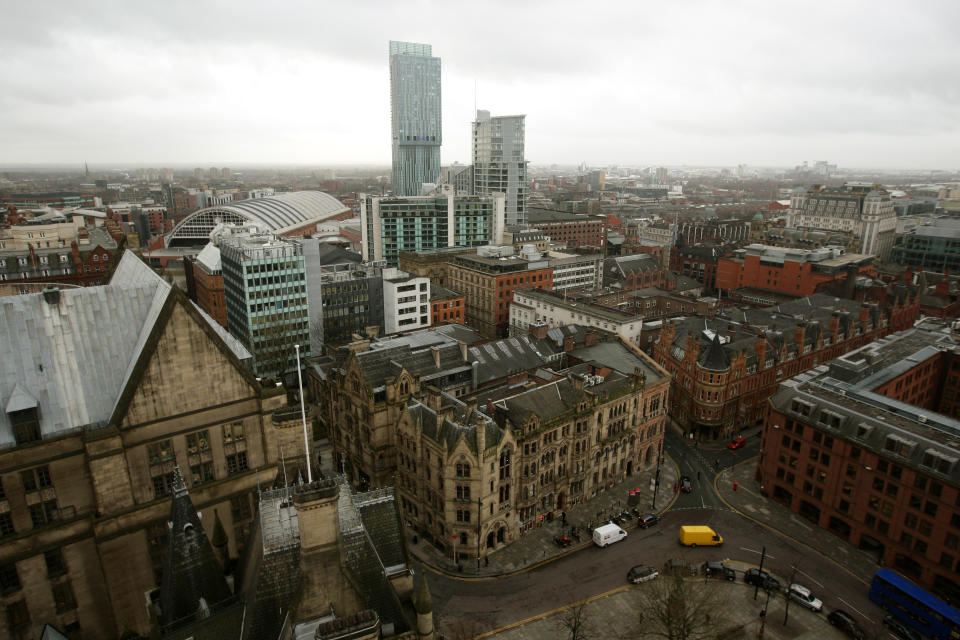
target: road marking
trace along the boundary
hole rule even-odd
[[[808,574],[798,569],[798,572],[809,579],[811,581],[818,585],[819,587],[823,587],[824,585]]]
[[[804,523],[794,516],[791,515],[791,521],[801,526],[809,531],[812,531],[812,528]]]
[[[849,603],[841,598],[837,598],[842,602],[849,608],[853,610],[870,623],[874,623],[874,621],[854,607]]]
[[[746,551],[758,554],[762,554],[762,551],[755,550],[742,547],[739,549]],[[775,557],[769,554],[766,554],[765,558],[771,559],[775,559]]]

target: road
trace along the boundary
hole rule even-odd
[[[766,548],[765,567],[786,587],[794,565],[798,567],[796,581],[806,585],[824,602],[826,612],[836,608],[859,614],[871,622],[883,617],[869,600],[863,584],[830,560],[730,510],[720,499],[712,485],[714,460],[723,468],[757,454],[758,440],[737,451],[725,451],[711,455],[712,461],[676,439],[668,436],[666,449],[683,474],[689,475],[694,483],[694,492],[680,495],[659,525],[647,530],[632,529],[625,541],[603,549],[591,546],[558,560],[517,575],[483,581],[461,581],[427,572],[439,628],[448,630],[450,636],[465,635],[451,632],[455,625],[469,624],[480,630],[496,629],[624,586],[627,569],[641,563],[659,567],[670,558],[679,557],[698,566],[708,560],[726,559],[749,565],[759,565],[762,547]],[[677,534],[680,525],[710,525],[726,539],[722,548],[688,548],[679,546]]]

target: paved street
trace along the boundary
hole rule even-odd
[[[871,556],[853,548],[829,532],[812,526],[785,508],[762,496],[753,476],[759,441],[756,428],[743,434],[749,444],[736,451],[727,450],[724,443],[691,443],[670,432],[665,449],[668,454],[655,510],[664,510],[662,523],[646,531],[628,527],[628,539],[604,549],[591,546],[587,532],[576,548],[560,549],[551,541],[563,528],[558,520],[547,524],[491,556],[489,564],[463,563],[461,570],[423,540],[410,546],[413,555],[426,564],[439,629],[449,639],[473,637],[482,634],[516,638],[556,639],[559,610],[587,600],[596,620],[606,631],[612,627],[599,621],[623,620],[622,612],[632,610],[631,587],[626,585],[625,574],[631,565],[643,563],[659,567],[671,557],[698,565],[707,560],[725,560],[738,571],[736,583],[716,583],[716,588],[732,590],[730,597],[739,603],[743,572],[759,565],[765,548],[764,566],[785,586],[792,579],[810,588],[824,603],[823,617],[792,607],[798,623],[782,626],[782,614],[768,617],[766,637],[781,638],[833,637],[824,616],[837,607],[854,615],[866,630],[880,629],[879,638],[889,637],[878,626],[883,613],[867,599],[867,584],[878,567]],[[569,510],[569,523],[584,528],[625,503],[628,490],[639,486],[649,508],[651,471],[646,471]],[[679,546],[677,529],[684,524],[709,525],[725,538],[721,548]],[[757,621],[758,606],[748,603],[736,606],[746,630]],[[674,494],[673,484],[681,474],[692,478],[693,492]],[[771,612],[785,603],[782,597],[771,600]]]

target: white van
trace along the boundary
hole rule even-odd
[[[615,524],[609,523],[596,528],[593,532],[593,542],[600,547],[604,547],[622,540],[627,536],[627,532]]]

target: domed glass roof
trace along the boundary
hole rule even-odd
[[[174,228],[167,238],[167,246],[194,246],[207,244],[211,232],[218,222],[241,224],[253,223],[265,231],[281,235],[351,210],[331,195],[317,191],[297,191],[269,197],[237,201],[205,208],[192,213]]]

